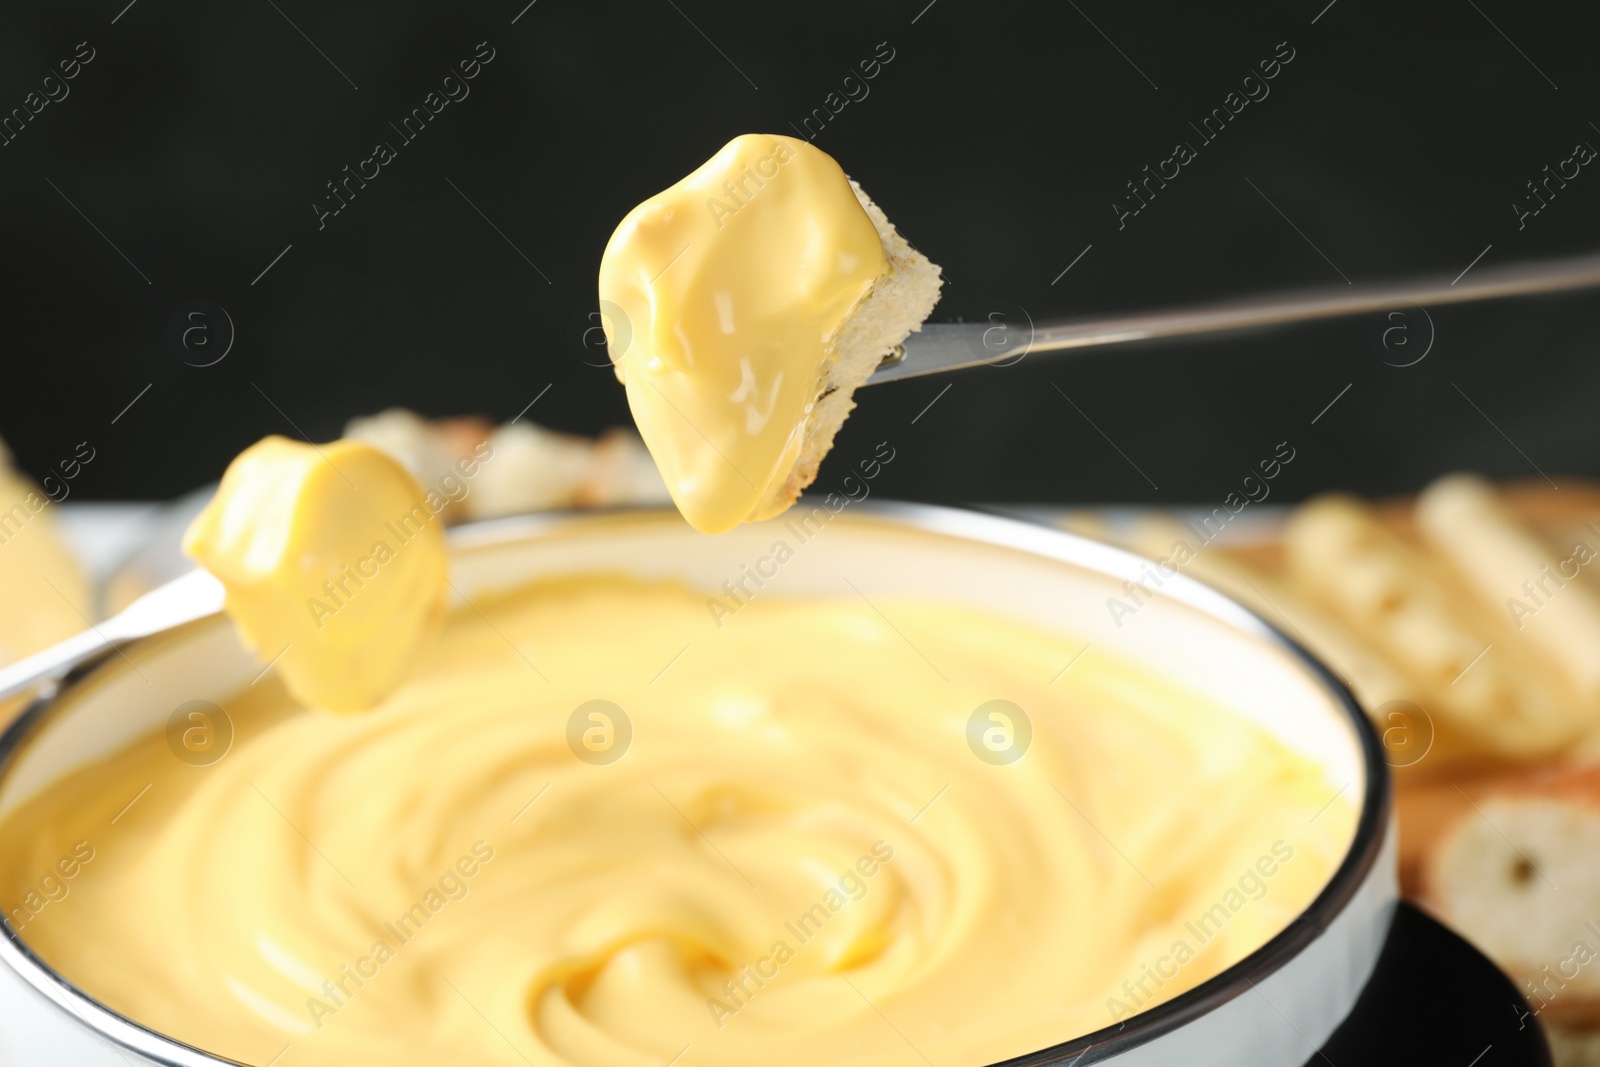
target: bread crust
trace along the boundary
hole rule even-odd
[[[909,244],[857,182],[851,181],[851,187],[878,233],[889,269],[877,279],[828,342],[829,359],[822,365],[816,385],[816,400],[807,417],[799,456],[785,478],[755,512],[756,517],[769,517],[789,508],[814,481],[840,427],[855,406],[853,394],[911,333],[919,331],[939,298],[941,286],[940,268]]]

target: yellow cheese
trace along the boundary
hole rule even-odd
[[[53,510],[53,502],[39,487],[11,469],[0,445],[0,600],[8,609],[0,612],[0,665],[14,662],[87,629],[96,616],[89,584],[79,564],[61,538]]]
[[[248,647],[273,663],[296,698],[311,707],[357,712],[378,703],[404,679],[418,654],[443,618],[447,591],[447,557],[441,516],[414,478],[392,458],[369,444],[347,439],[320,446],[270,436],[240,454],[229,467],[214,498],[185,534],[184,551],[224,583],[228,610]]]
[[[889,269],[880,237],[837,162],[805,141],[773,134],[738,136],[689,176],[634,208],[614,231],[600,265],[599,288],[611,356],[637,425],[682,513],[695,528],[712,533],[775,514],[788,505],[778,494],[801,454],[807,419],[817,399],[824,367],[834,357],[830,343],[878,277]]]
[[[62,780],[0,821],[0,903],[21,938],[79,988],[133,1020],[245,1063],[304,1067],[663,1067],[800,1067],[981,1067],[1111,1025],[1213,977],[1289,925],[1321,890],[1349,845],[1356,809],[1321,769],[1242,718],[1151,668],[1093,649],[1062,674],[1083,640],[953,604],[894,598],[757,598],[717,630],[695,591],[592,576],[544,584],[458,611],[398,694],[367,716],[329,716],[298,709],[269,678],[226,705],[237,739],[225,758],[200,772],[175,759],[159,732]]]

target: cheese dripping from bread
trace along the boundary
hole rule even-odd
[[[850,395],[931,311],[940,291],[939,269],[909,245],[832,158],[805,141],[778,135],[742,135],[678,183],[635,207],[618,226],[605,249],[599,276],[600,307],[612,362],[638,426],[680,511],[695,528],[712,534],[783,512],[811,482],[853,403]]]

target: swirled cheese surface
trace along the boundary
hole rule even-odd
[[[19,936],[71,982],[138,1023],[245,1063],[293,1067],[848,1065],[979,1067],[1101,1029],[1208,979],[1280,932],[1317,895],[1348,848],[1356,812],[1319,769],[1241,717],[1142,665],[1091,649],[1064,673],[1081,640],[954,604],[892,599],[758,598],[711,632],[701,596],[681,587],[594,576],[544,584],[456,612],[401,689],[365,716],[335,715],[298,706],[270,675],[225,707],[234,740],[223,758],[200,766],[158,733],[61,780],[0,819],[0,905]]]

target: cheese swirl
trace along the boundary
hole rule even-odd
[[[1051,684],[1082,641],[952,604],[888,599],[759,599],[713,631],[699,596],[679,587],[592,576],[549,583],[457,612],[402,690],[364,716],[301,709],[268,679],[227,705],[237,735],[227,756],[207,768],[181,762],[158,733],[53,785],[0,822],[0,903],[29,946],[88,994],[149,1027],[245,1063],[298,1067],[477,1065],[611,1067],[816,1064],[978,1067],[1093,1031],[1204,981],[1262,944],[1307,907],[1347,849],[1356,814],[1316,767],[1238,716],[1145,667],[1092,650]],[[94,851],[57,894],[40,895],[39,881],[81,841]]]

